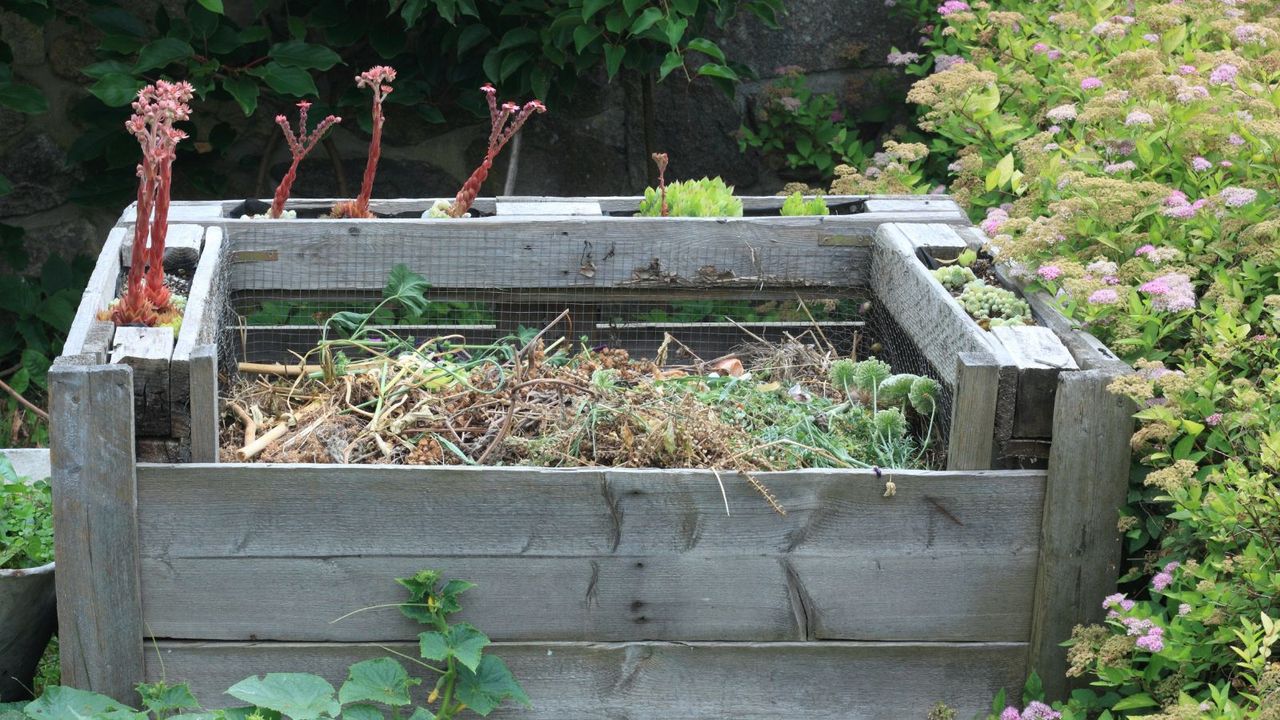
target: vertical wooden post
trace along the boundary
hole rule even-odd
[[[190,384],[189,407],[190,413],[191,457],[193,463],[217,463],[219,444],[218,428],[219,410],[216,346],[211,344],[196,346],[190,357],[189,374]]]
[[[1118,372],[1102,369],[1060,373],[1053,417],[1053,431],[1042,520],[1041,544],[1034,600],[1029,665],[1039,673],[1049,698],[1064,699],[1068,688],[1066,650],[1058,645],[1069,638],[1074,625],[1103,620],[1102,600],[1115,589],[1121,552],[1121,534],[1117,526],[1118,510],[1126,500],[1131,457],[1129,442],[1132,434],[1134,407],[1129,400],[1106,390]]]
[[[959,353],[956,366],[956,382],[952,400],[952,411],[947,459],[947,470],[980,470],[991,469],[993,465],[997,401],[1000,379],[1000,365],[992,355],[981,353]]]
[[[51,417],[50,454],[53,486],[57,596],[62,677],[63,684],[98,692],[131,704],[136,701],[134,685],[143,680],[143,642],[138,561],[133,383],[131,369],[122,365],[86,365],[67,362],[55,364],[50,373]]]

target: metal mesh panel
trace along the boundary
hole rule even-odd
[[[548,242],[534,238],[523,246],[506,237],[464,242],[424,236],[415,224],[376,228],[376,237],[341,237],[347,226],[335,224],[332,242],[290,236],[264,222],[263,226],[229,226],[221,284],[227,296],[218,338],[224,383],[233,382],[238,362],[298,362],[322,339],[343,336],[333,315],[345,312],[374,312],[366,329],[420,342],[444,335],[479,346],[528,336],[549,327],[543,341],[593,348],[623,348],[636,357],[662,357],[669,365],[716,359],[763,340],[774,342],[790,337],[835,348],[841,355],[862,358],[874,354],[891,363],[895,370],[939,377],[901,328],[874,301],[859,279],[865,278],[866,248],[795,245],[758,253],[766,238],[734,246],[668,242],[651,257],[619,249],[607,240]],[[423,313],[383,299],[391,270],[401,264],[426,279],[428,306]],[[934,424],[945,442],[952,392],[944,383]],[[848,267],[848,284],[832,283],[833,263],[864,263],[864,268]],[[630,252],[621,270],[614,253]]]

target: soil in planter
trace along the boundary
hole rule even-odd
[[[232,207],[226,214],[228,218],[241,219],[247,215],[252,216],[264,215],[271,209],[271,204],[258,200],[250,199]],[[330,219],[331,207],[292,207],[286,204],[286,209],[296,213],[295,219]],[[376,219],[420,219],[422,215],[422,210],[393,213],[373,213]],[[467,213],[467,217],[488,217],[494,215],[473,208]]]
[[[563,339],[546,345],[540,337],[475,347],[456,335],[413,344],[379,335],[373,342],[329,341],[307,359],[315,364],[285,368],[245,364],[229,398],[222,453],[225,461],[360,463],[708,468],[745,473],[813,467],[929,467],[935,463],[933,402],[938,386],[925,377],[911,393],[914,376],[890,376],[888,366],[878,361],[856,362],[812,329],[771,343],[762,339],[732,355],[706,360],[696,357],[670,333],[654,359],[635,359],[622,349],[571,347]]]

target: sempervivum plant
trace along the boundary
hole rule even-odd
[[[535,99],[527,102],[522,106],[510,101],[504,103],[499,107],[496,98],[497,91],[492,85],[487,83],[480,89],[485,93],[490,113],[491,127],[486,153],[481,163],[465,182],[452,203],[440,200],[428,212],[428,217],[439,218],[447,217],[462,218],[470,209],[497,156],[506,144],[533,114],[545,112],[546,108],[541,101]]]
[[[743,213],[742,200],[733,195],[733,188],[726,185],[720,177],[709,179],[679,181],[665,185],[665,215],[689,217],[741,217]],[[639,207],[638,216],[662,216],[664,204],[663,193],[654,188],[647,188]]]
[[[368,209],[377,166],[380,156],[381,135],[385,119],[383,111],[383,101],[392,91],[391,83],[397,77],[394,68],[387,66],[375,66],[356,77],[356,85],[361,88],[368,88],[372,90],[372,133],[360,193],[355,200],[338,202],[332,210],[330,215],[335,218],[374,218],[373,214]]]
[[[190,112],[188,104],[193,95],[193,87],[187,82],[172,83],[161,80],[141,89],[132,105],[134,113],[124,125],[140,142],[143,157],[136,170],[139,180],[135,228],[130,268],[124,293],[111,310],[110,317],[117,325],[152,325],[173,323],[179,314],[166,285],[163,266],[173,163],[178,142],[187,137],[184,132],[175,128],[174,123],[189,119]]]
[[[277,115],[276,122],[281,128],[292,156],[291,165],[276,189],[269,214],[270,218],[281,218],[285,213],[284,206],[289,196],[292,185],[296,179],[300,163],[322,138],[332,125],[342,122],[340,117],[330,115],[323,119],[309,135],[307,131],[307,115],[311,102],[301,101],[297,103],[299,110],[298,132],[294,133],[285,115]]]

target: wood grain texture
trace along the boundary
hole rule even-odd
[[[171,424],[170,437],[182,439],[190,438],[192,418],[192,384],[194,380],[191,367],[193,353],[197,343],[208,342],[212,335],[211,325],[216,323],[219,300],[216,296],[215,282],[219,276],[223,257],[221,228],[213,227],[202,233],[202,245],[204,249],[191,279],[191,287],[183,315],[182,325],[174,344],[169,371],[169,393]]]
[[[214,200],[212,201],[175,201],[171,202],[168,213],[169,222],[193,222],[210,221],[220,219],[224,216],[225,201]],[[134,223],[136,218],[136,201],[127,206],[118,220],[118,224]]]
[[[947,470],[984,470],[993,467],[996,417],[1000,380],[1000,366],[992,355],[980,353],[961,353],[956,360],[956,388],[953,398],[947,458]]]
[[[492,222],[421,220],[244,222],[226,224],[227,237],[232,246],[229,290],[350,290],[382,288],[393,265],[404,263],[437,288],[540,288],[645,287],[756,288],[762,286],[850,286],[865,280],[869,242],[876,226],[856,215],[846,216],[773,218],[565,218],[561,217],[491,218]]]
[[[164,264],[167,271],[176,268],[194,268],[199,260],[206,230],[202,225],[187,224],[170,224],[165,243]],[[131,264],[133,239],[130,234],[120,246],[120,263],[123,268],[129,268]],[[177,218],[170,218],[171,222]]]
[[[49,450],[42,448],[31,448],[27,449],[2,449],[0,453],[7,457],[18,475],[27,477],[33,480],[38,480],[50,477],[50,471]]]
[[[123,365],[90,366],[56,363],[50,373],[51,415],[50,454],[52,470],[59,630],[63,684],[107,694],[121,701],[135,701],[134,686],[143,676],[143,630],[139,591],[132,371]]]
[[[893,472],[897,496],[884,498],[884,481],[861,471],[804,471],[761,475],[789,512],[779,517],[740,477],[721,473],[732,515],[727,517],[716,476],[708,471],[644,471],[244,465],[143,466],[140,470],[142,560],[147,624],[160,637],[207,639],[380,640],[402,637],[411,627],[395,613],[365,612],[333,625],[328,622],[356,608],[398,600],[398,589],[384,579],[435,566],[488,587],[472,604],[467,617],[498,639],[578,639],[767,640],[803,638],[1025,640],[1044,476],[1034,471],[971,473]]]
[[[220,409],[218,389],[217,346],[210,344],[196,346],[190,357],[189,374],[190,381],[189,406],[191,462],[216,463],[218,458]]]
[[[106,309],[110,301],[114,298],[121,270],[119,249],[129,233],[126,228],[117,226],[110,231],[87,284],[71,326],[64,342],[63,355],[77,355],[86,351],[85,342],[99,311]]]
[[[921,195],[912,196],[895,196],[869,197],[863,202],[867,212],[871,213],[890,212],[941,212],[964,215],[962,208],[953,200],[948,197],[933,197]]]
[[[949,225],[934,223],[921,223],[919,224],[904,224],[899,227],[914,247],[931,257],[941,260],[953,260],[968,248],[966,241],[957,233],[955,228]]]
[[[1053,437],[1053,401],[1058,389],[1058,375],[1065,370],[1077,370],[1076,360],[1054,331],[1042,325],[1022,325],[992,328],[991,333],[1009,355],[1018,374],[1018,393],[1013,413],[1013,426],[1009,434],[1013,439],[1048,439]]]
[[[567,216],[600,216],[602,212],[599,202],[595,201],[564,198],[528,201],[499,197],[496,201],[496,215],[502,216],[556,215]]]
[[[999,357],[1001,351],[995,348],[985,332],[971,319],[960,305],[930,274],[916,254],[916,250],[904,227],[892,224],[882,226],[878,232],[871,261],[871,287],[884,307],[947,384],[954,387],[956,382],[956,356],[963,352],[989,354]]]
[[[488,717],[496,719],[610,720],[760,720],[782,718],[865,720],[923,718],[937,701],[948,702],[965,718],[982,713],[999,688],[1013,693],[1022,684],[1024,643],[915,644],[833,643],[651,643],[604,644],[545,643],[495,644],[486,650],[504,660],[531,699],[533,709],[504,705]],[[264,644],[160,642],[158,652],[148,653],[149,678],[190,682],[194,694],[208,708],[237,703],[222,691],[249,675],[278,671],[315,672],[339,687],[351,663],[391,654],[379,646],[343,644]],[[417,645],[393,644],[386,647],[416,657]],[[410,673],[426,672],[406,661]],[[414,691],[419,703],[426,689]]]
[[[1058,645],[1069,638],[1073,625],[1103,620],[1102,598],[1115,591],[1122,537],[1117,527],[1118,508],[1125,504],[1131,459],[1129,441],[1133,428],[1134,404],[1106,389],[1115,376],[1103,370],[1061,373],[1055,402],[1052,446],[1049,457],[1049,482],[1046,494],[1030,654],[1031,666],[1039,672],[1051,697],[1065,696],[1066,649]]]
[[[110,362],[128,365],[133,371],[133,386],[135,394],[135,416],[138,434],[153,437],[169,437],[171,430],[170,364],[174,346],[174,333],[170,326],[156,327],[120,327],[116,329]]]

